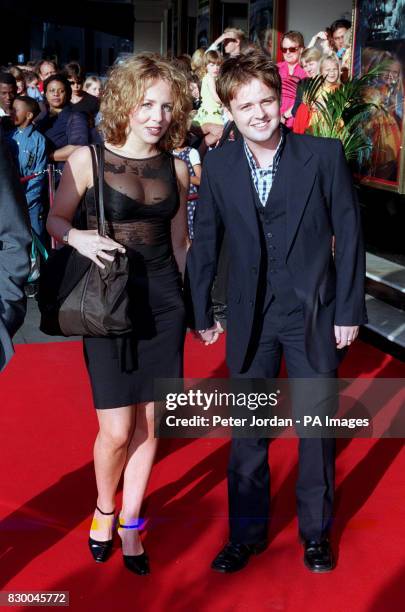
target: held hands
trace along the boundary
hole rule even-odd
[[[78,230],[73,228],[69,231],[68,240],[69,245],[73,247],[81,254],[89,258],[101,268],[105,268],[105,266],[100,259],[102,258],[108,261],[114,261],[114,256],[105,252],[117,250],[125,254],[125,248],[120,244],[108,237],[100,236],[96,230]]]
[[[220,334],[224,331],[219,321],[216,321],[212,327],[203,331],[198,331],[197,333],[201,340],[206,346],[215,343],[218,339]]]
[[[359,326],[343,326],[335,325],[334,330],[336,341],[336,345],[337,349],[341,349],[352,344],[357,337],[359,330]]]

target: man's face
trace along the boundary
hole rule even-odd
[[[236,93],[235,97],[230,101],[230,109],[228,113],[235,123],[242,136],[249,142],[260,144],[265,144],[269,142],[279,127],[280,121],[280,102],[274,89],[269,87],[259,79],[254,78],[248,83],[240,86]]]
[[[40,72],[40,76],[42,81],[44,81],[50,76],[56,74],[56,71],[54,65],[50,63],[46,62],[41,65]]]
[[[338,28],[333,34],[333,39],[336,49],[338,50],[344,47],[344,39],[347,29],[342,27],[343,28]]]
[[[0,104],[4,111],[9,114],[11,110],[13,102],[16,96],[16,90],[15,86],[8,84],[0,83]]]

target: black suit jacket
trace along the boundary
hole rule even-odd
[[[0,126],[0,369],[4,368],[13,353],[12,336],[22,323],[25,315],[26,303],[23,287],[29,273],[31,237],[27,205],[24,194],[19,183],[19,179],[4,141],[4,137]]]
[[[303,306],[305,314],[305,339],[308,358],[312,366],[319,372],[329,372],[338,366],[342,353],[336,349],[333,325],[359,325],[366,322],[364,291],[365,261],[359,211],[350,172],[339,140],[318,138],[286,132],[285,145],[270,196],[277,196],[284,190],[287,203],[286,234],[287,255],[286,260],[296,294]],[[205,157],[195,223],[195,238],[187,258],[187,269],[196,329],[205,329],[213,324],[211,288],[215,276],[219,242],[224,230],[230,254],[230,267],[228,288],[227,361],[231,371],[238,372],[242,369],[254,325],[255,311],[258,290],[261,255],[258,220],[251,185],[250,171],[241,139],[211,152]],[[333,260],[331,246],[333,234],[336,238],[336,252]]]

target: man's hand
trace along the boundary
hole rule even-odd
[[[335,325],[334,330],[336,341],[337,348],[341,349],[352,344],[358,335],[359,330],[359,326],[341,326]]]
[[[201,340],[206,346],[215,343],[218,339],[220,334],[224,331],[219,321],[216,321],[212,327],[203,331],[199,331],[198,334]]]

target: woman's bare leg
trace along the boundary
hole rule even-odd
[[[154,436],[154,404],[151,402],[137,405],[136,412],[136,424],[128,450],[126,463],[124,471],[123,502],[120,518],[122,523],[126,525],[133,525],[140,517],[141,507],[153,464],[158,441]],[[143,549],[138,530],[119,529],[119,534],[122,540],[123,554],[128,555],[138,555],[142,553]]]
[[[135,405],[96,411],[99,423],[99,431],[96,438],[94,448],[94,462],[97,488],[98,492],[97,505],[103,512],[112,512],[115,508],[115,496],[117,488],[127,457],[128,450],[135,423]],[[114,516],[103,516],[96,508],[89,537],[99,541],[111,540]]]

